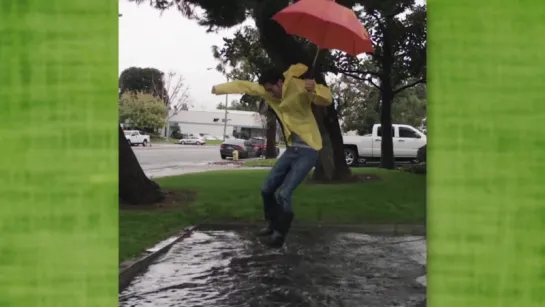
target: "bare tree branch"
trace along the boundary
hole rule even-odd
[[[427,82],[426,81],[426,79],[420,79],[405,85],[393,91],[394,95],[399,93],[418,84]]]
[[[365,81],[369,82],[371,85],[378,89],[380,89],[380,86],[375,83],[371,78],[367,78]]]
[[[345,73],[344,75],[358,80],[365,81],[366,79],[357,75],[352,74],[348,73]]]
[[[335,72],[345,74],[347,73],[363,75],[372,75],[379,78],[381,77],[381,74],[378,72],[372,71],[368,71],[350,70],[338,70]]]
[[[165,81],[166,98],[168,103],[169,114],[168,119],[178,114],[182,110],[186,110],[192,107],[189,92],[190,88],[186,85],[182,76],[178,75],[174,72],[169,72]]]
[[[380,89],[380,86],[375,83],[371,78],[367,78],[361,77],[357,75],[355,75],[348,73],[344,73],[344,75],[352,78],[366,82],[367,82],[378,89]]]

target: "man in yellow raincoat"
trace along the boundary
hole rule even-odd
[[[314,116],[311,109],[312,103],[324,106],[332,103],[331,91],[325,86],[318,84],[313,80],[299,78],[308,70],[304,64],[295,64],[283,73],[272,70],[263,73],[257,83],[246,81],[234,81],[214,86],[212,90],[212,94],[247,94],[263,98],[275,114],[281,125],[287,146],[286,150],[280,157],[268,175],[261,189],[265,218],[267,222],[267,226],[259,232],[260,236],[268,237],[266,243],[272,247],[282,247],[294,216],[292,208],[292,194],[298,185],[302,183],[318,160],[318,153],[322,146],[322,139]]]

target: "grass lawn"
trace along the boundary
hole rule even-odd
[[[243,163],[243,166],[248,167],[271,167],[276,163],[277,159],[258,159],[254,160],[250,160]]]
[[[196,200],[184,206],[167,211],[148,211],[120,210],[120,260],[124,260],[138,255],[142,250],[175,233],[182,228],[202,221],[217,222],[251,222],[261,221],[262,211],[260,195],[260,187],[268,170],[237,170],[200,173],[158,179],[157,181],[163,188],[171,190],[182,189],[196,191]],[[337,223],[348,224],[371,223],[425,223],[426,209],[426,177],[403,172],[366,168],[367,169],[353,169],[353,173],[376,174],[382,179],[348,184],[324,185],[305,183],[296,190],[293,201],[296,218],[295,223]]]
[[[218,145],[223,143],[223,140],[206,140],[206,145]]]
[[[151,143],[165,143],[165,139],[161,137],[151,137],[150,139]],[[169,139],[168,143],[173,144],[177,144],[179,140],[178,139],[170,138]]]

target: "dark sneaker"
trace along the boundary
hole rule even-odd
[[[258,231],[257,231],[256,235],[259,237],[268,236],[273,234],[273,223],[277,216],[277,214],[275,211],[276,208],[267,207],[263,206],[264,212],[264,218],[266,222],[266,226]]]
[[[273,225],[274,232],[268,239],[265,244],[272,248],[278,248],[283,246],[286,237],[291,227],[292,222],[294,217],[293,213],[282,213],[279,217],[277,223]]]
[[[285,236],[281,235],[280,233],[275,231],[275,232],[266,239],[263,243],[269,247],[272,248],[281,248],[284,244],[285,240]]]
[[[265,227],[259,230],[256,234],[257,236],[261,237],[268,236],[272,235],[274,231],[273,230],[271,223],[269,222]]]

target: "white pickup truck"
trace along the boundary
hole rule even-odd
[[[358,163],[364,164],[368,161],[380,161],[381,153],[381,125],[377,124],[373,126],[372,133],[364,136],[344,136],[343,140],[346,162],[350,167]],[[408,125],[392,124],[393,134],[393,140],[394,158],[398,161],[417,161],[417,152],[419,148],[427,144],[427,139],[426,135],[414,127]]]
[[[138,145],[140,144],[145,147],[150,143],[150,137],[151,136],[142,134],[138,131],[136,130],[126,130],[125,129],[124,134],[130,146],[134,145]]]

